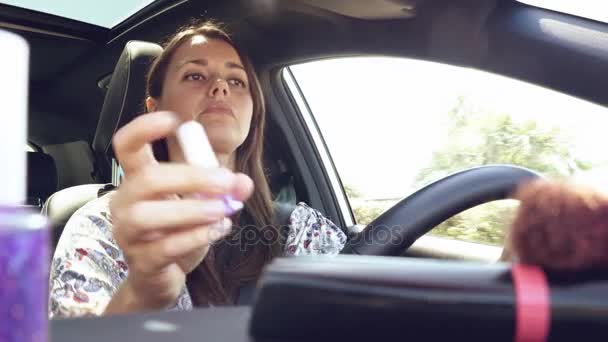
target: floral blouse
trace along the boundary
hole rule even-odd
[[[89,202],[74,213],[66,225],[55,251],[50,270],[49,295],[49,318],[88,316],[101,315],[114,293],[128,274],[128,267],[118,246],[113,238],[109,204],[113,191]],[[346,241],[346,234],[322,214],[303,203],[299,203],[289,217],[289,224],[284,252],[285,256],[328,254],[335,255],[341,251]],[[193,305],[186,286],[176,302],[169,310],[191,310]]]

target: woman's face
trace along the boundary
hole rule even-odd
[[[249,132],[253,109],[253,102],[249,86],[249,81],[242,62],[236,50],[229,44],[221,40],[208,39],[201,35],[193,37],[184,43],[176,50],[169,63],[165,77],[161,98],[148,100],[149,110],[166,110],[175,112],[183,121],[196,120],[204,126],[213,149],[217,155],[232,156],[234,151],[244,142]],[[169,138],[169,151],[174,150],[175,139]]]

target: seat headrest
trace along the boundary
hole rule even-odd
[[[49,196],[57,190],[58,178],[55,162],[52,157],[45,153],[41,152],[27,152],[27,194],[31,197],[37,197],[44,201]]]
[[[113,156],[111,145],[112,137],[117,130],[136,116],[145,111],[145,86],[147,73],[151,62],[161,54],[163,48],[157,44],[140,41],[128,41],[116,65],[107,91],[100,115],[93,143],[93,148],[95,155],[97,177],[99,182],[109,182],[111,177],[111,160]]]

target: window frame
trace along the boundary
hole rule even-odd
[[[284,66],[273,70],[270,74],[270,80],[262,79],[263,84],[269,83],[269,89],[274,89],[271,99],[268,103],[270,118],[279,123],[279,127],[286,131],[287,143],[291,148],[293,156],[303,156],[302,160],[295,160],[303,163],[294,166],[302,175],[306,189],[309,193],[309,205],[323,212],[344,230],[356,225],[352,211],[333,161],[317,124],[296,80],[288,66]],[[274,103],[275,98],[280,104]]]

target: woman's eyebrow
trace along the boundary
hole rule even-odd
[[[241,70],[245,71],[245,69],[241,64],[234,62],[228,61],[230,62],[226,62],[226,67],[231,68],[241,69]]]
[[[208,66],[208,60],[203,58],[198,58],[200,59],[187,60],[182,62],[177,65],[178,69],[188,64],[195,64],[203,66]],[[229,61],[225,63],[225,67],[232,69],[240,69],[244,71],[245,71],[245,68],[240,64],[236,62]]]
[[[201,58],[199,59],[187,60],[180,63],[177,66],[178,69],[188,64],[195,64],[203,66],[207,66],[208,64],[208,63],[207,59]]]

